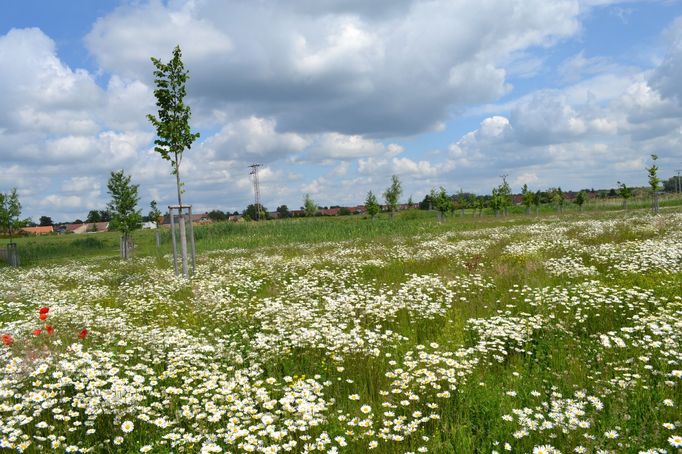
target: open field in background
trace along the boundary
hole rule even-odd
[[[156,256],[153,232],[137,233],[138,257],[129,264],[116,260],[117,235],[107,234],[20,239],[26,269],[0,268],[0,334],[12,334],[12,345],[0,347],[0,442],[3,447],[27,451],[154,452],[433,452],[438,453],[501,452],[678,452],[682,444],[682,214],[678,204],[653,217],[643,210],[474,218],[470,213],[437,224],[434,213],[409,211],[395,219],[321,218],[245,224],[220,224],[197,228],[198,270],[190,282],[174,277],[168,256]],[[38,308],[50,307],[47,321],[38,320]],[[54,333],[31,334],[49,322]]]
[[[397,213],[395,223],[384,212],[371,222],[363,216],[350,216],[278,220],[256,223],[241,223],[225,222],[204,226],[195,226],[196,247],[198,252],[230,248],[252,248],[297,243],[315,243],[323,241],[334,241],[389,238],[396,235],[407,236],[417,234],[426,229],[433,232],[446,231],[453,228],[472,229],[493,225],[535,222],[538,218],[576,216],[587,218],[611,217],[616,213],[622,214],[622,200],[593,200],[584,206],[581,213],[575,204],[567,204],[559,214],[554,206],[542,205],[536,215],[534,207],[528,216],[524,206],[511,206],[507,217],[495,217],[489,207],[483,210],[482,216],[470,209],[459,210],[445,218],[445,223],[437,225],[435,212],[409,210]],[[30,266],[46,263],[55,263],[65,259],[102,256],[113,257],[119,253],[119,234],[115,232],[74,235],[54,235],[39,237],[22,237],[14,240],[18,243],[22,264]],[[157,255],[154,231],[135,231],[132,236],[136,244],[136,255],[140,257]],[[682,197],[672,194],[660,198],[663,211],[682,208]],[[646,212],[652,202],[648,199],[630,199],[626,215],[642,211]],[[168,254],[171,250],[170,234],[166,226],[161,228],[161,254]]]

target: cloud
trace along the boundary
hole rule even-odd
[[[657,90],[663,98],[673,98],[682,103],[682,89],[679,82],[682,77],[682,17],[676,19],[670,27],[666,30],[665,34],[670,41],[670,45],[667,53],[664,59],[659,66],[655,69],[650,80],[651,86]]]
[[[197,118],[210,119],[216,109],[243,117],[273,118],[281,130],[303,133],[335,132],[347,135],[377,136],[410,135],[431,129],[454,111],[473,103],[492,101],[509,90],[502,64],[512,64],[514,55],[533,46],[546,46],[578,32],[581,7],[573,0],[550,2],[540,0],[486,1],[473,8],[466,4],[442,0],[392,2],[385,8],[376,2],[229,2],[210,0],[189,3],[153,1],[139,6],[123,6],[97,21],[85,41],[102,70],[151,83],[150,55],[166,59],[176,42],[183,46],[186,66],[191,72],[189,92],[198,107]]]
[[[321,134],[312,145],[308,154],[308,158],[315,161],[320,160],[349,160],[373,156],[379,156],[389,154],[397,154],[403,151],[403,147],[393,143],[388,145],[357,135],[347,135],[333,132],[329,133]]]
[[[293,153],[299,152],[305,148],[309,142],[305,137],[294,133],[280,133],[276,131],[276,120],[252,116],[226,125],[216,134],[205,140],[201,145],[201,151],[209,154],[212,158],[238,161],[242,163],[257,161],[270,162],[287,157]]]

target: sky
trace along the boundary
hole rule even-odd
[[[0,21],[0,193],[17,188],[25,217],[51,216],[56,222],[85,218],[91,209],[104,209],[109,198],[106,183],[112,171],[123,169],[138,186],[144,214],[153,198],[162,207],[175,203],[175,180],[169,163],[153,150],[155,133],[145,115],[156,112],[151,57],[169,61],[173,47],[180,45],[189,77],[186,102],[192,109],[191,127],[201,136],[184,155],[180,171],[185,190],[184,200],[196,210],[242,211],[254,199],[248,165],[259,162],[262,202],[270,211],[282,204],[298,209],[306,192],[320,205],[361,205],[369,189],[381,195],[395,173],[403,184],[403,199],[420,200],[433,188],[488,194],[504,174],[517,193],[524,183],[534,190],[559,186],[566,190],[615,187],[618,180],[630,186],[644,186],[651,153],[658,154],[659,175],[667,179],[682,167],[682,4],[678,1],[542,0],[345,0],[190,0],[186,1],[134,0],[7,0]]]

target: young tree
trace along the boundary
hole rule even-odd
[[[199,137],[199,133],[192,133],[189,124],[191,113],[190,106],[183,104],[186,93],[185,85],[189,76],[183,65],[180,47],[176,46],[171,60],[166,65],[154,57],[150,58],[156,69],[154,72],[156,88],[154,92],[158,109],[158,117],[151,114],[146,116],[155,128],[158,137],[155,141],[155,151],[159,153],[162,158],[171,162],[172,173],[176,178],[178,205],[182,207],[182,186],[180,176],[180,167],[184,150],[190,149],[193,142]],[[182,259],[183,275],[188,278],[187,244],[184,213],[181,207],[179,218],[180,239]]]
[[[21,214],[21,204],[19,201],[16,188],[13,188],[9,194],[5,193],[0,193],[0,225],[9,235],[11,245],[13,242],[13,231],[23,226],[22,220],[21,222],[19,218]]]
[[[383,194],[385,201],[390,213],[390,216],[393,217],[395,212],[397,209],[399,199],[402,193],[402,188],[401,183],[396,174],[391,177],[391,184],[386,190]]]
[[[282,205],[276,208],[276,212],[279,213],[279,217],[283,219],[292,217],[292,215],[287,206],[288,205]]]
[[[564,200],[564,195],[560,187],[557,188],[552,190],[551,193],[551,199],[554,204],[559,212],[563,212],[563,207],[565,199]]]
[[[125,176],[123,170],[112,172],[107,185],[109,195],[111,196],[111,200],[107,206],[113,216],[110,222],[110,229],[120,231],[122,235],[122,239],[121,254],[123,259],[128,259],[132,251],[130,249],[130,236],[131,232],[140,227],[142,219],[141,211],[136,209],[138,201],[139,203],[138,189],[138,185],[131,184],[131,176]]]
[[[539,208],[542,202],[542,192],[538,189],[533,195],[533,204],[535,207],[536,217],[539,213]]]
[[[648,180],[652,193],[652,211],[657,214],[659,210],[658,191],[660,187],[660,180],[657,174],[658,168],[656,164],[658,157],[656,154],[651,154],[652,165],[646,169],[648,173]]]
[[[627,203],[628,199],[632,197],[632,189],[627,187],[625,184],[618,181],[617,183],[619,188],[618,191],[619,195],[623,198],[623,206],[624,210],[627,210]]]
[[[93,223],[100,222],[101,220],[101,215],[99,210],[90,210],[86,218],[86,223]]]
[[[435,188],[431,190],[430,194],[432,202],[434,207],[437,211],[438,220],[442,221],[444,216],[446,212],[451,210],[454,206],[453,201],[447,194],[445,189],[442,185],[437,192]]]
[[[262,220],[266,219],[267,209],[259,203],[259,205],[253,204],[249,204],[244,212],[244,216],[247,216],[251,220]]]
[[[149,221],[155,223],[155,235],[157,250],[160,248],[160,242],[159,223],[161,220],[162,213],[158,208],[158,204],[154,199],[150,203],[150,211],[148,215]]]
[[[530,191],[527,184],[524,184],[522,188],[522,202],[523,204],[526,208],[526,212],[529,216],[531,212],[531,207],[533,204],[534,195],[532,191]]]
[[[153,199],[150,203],[150,210],[148,214],[148,217],[149,221],[154,223],[158,226],[160,219],[162,215],[161,211],[159,210],[157,202]]]
[[[501,207],[502,207],[502,200],[501,196],[499,192],[500,191],[499,187],[496,187],[492,189],[490,201],[490,205],[494,212],[496,217],[499,216],[499,212]]]
[[[369,216],[374,219],[379,212],[380,208],[378,201],[376,197],[370,189],[367,195],[365,202],[366,209]]]
[[[480,196],[476,198],[475,205],[474,213],[475,213],[477,207],[479,215],[479,218],[482,217],[482,212],[485,206],[485,198]]]
[[[506,175],[502,175],[502,182],[498,188],[498,193],[500,209],[502,209],[505,216],[508,214],[508,208],[511,204],[511,188],[506,179]]]
[[[586,200],[586,195],[585,191],[580,191],[576,196],[575,203],[579,206],[579,210],[582,211],[583,210],[583,206]]]
[[[408,209],[410,209],[412,208],[414,204],[413,200],[412,195],[410,195],[407,202]]]
[[[219,222],[224,221],[228,219],[228,214],[227,214],[221,210],[213,210],[209,212],[208,213],[207,215],[209,219],[210,219],[214,222]]]
[[[304,203],[303,207],[305,214],[307,217],[311,217],[315,215],[318,211],[318,207],[314,201],[307,192],[304,198]]]

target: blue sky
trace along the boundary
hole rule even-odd
[[[190,76],[188,101],[193,110],[193,127],[203,135],[185,155],[182,171],[186,185],[186,199],[200,209],[242,210],[253,199],[247,165],[261,161],[264,205],[271,209],[281,204],[298,207],[307,192],[321,205],[361,203],[368,189],[380,194],[394,173],[400,176],[407,196],[419,199],[433,187],[486,193],[507,173],[515,191],[525,182],[533,189],[611,187],[618,181],[643,186],[649,153],[659,154],[662,177],[682,166],[682,87],[682,5],[678,1],[622,2],[603,0],[487,0],[466,5],[444,0],[311,1],[274,2],[172,1],[6,1],[0,21],[0,100],[6,111],[0,114],[0,164],[4,169],[0,192],[17,186],[26,216],[50,215],[56,220],[83,219],[90,209],[104,208],[107,200],[106,181],[110,172],[123,167],[139,185],[145,212],[152,198],[165,205],[173,202],[174,183],[168,164],[152,151],[154,134],[144,115],[155,111],[150,56],[168,59],[175,44],[180,44]]]

